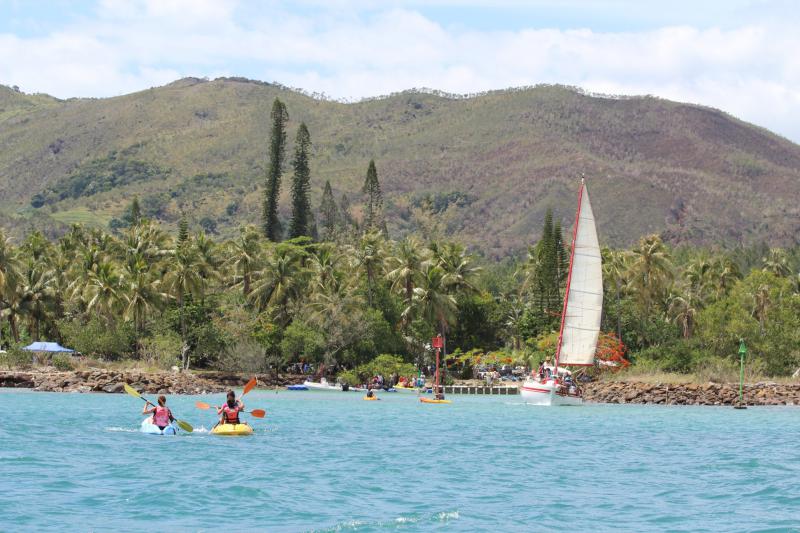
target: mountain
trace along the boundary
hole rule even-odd
[[[0,85],[0,224],[14,229],[40,227],[53,234],[74,221],[104,226],[121,215],[134,196],[138,196],[146,213],[173,227],[183,210],[197,224],[229,237],[243,223],[259,223],[272,103],[277,96],[286,103],[290,116],[288,161],[296,127],[304,120],[313,137],[312,205],[317,206],[325,180],[330,179],[337,199],[345,192],[357,208],[368,161],[375,158],[384,193],[390,232],[394,237],[433,221],[446,233],[495,258],[520,250],[537,239],[545,212],[550,206],[567,230],[573,223],[579,175],[586,175],[603,242],[614,245],[629,244],[644,233],[662,233],[670,242],[748,242],[764,240],[777,244],[795,244],[800,226],[800,145],[714,109],[648,97],[600,97],[560,85],[498,91],[463,98],[415,90],[355,103],[332,102],[273,84],[235,78],[208,80],[188,78],[160,87],[113,98],[60,100],[44,95],[27,95]],[[282,215],[288,219],[290,168],[284,175]]]

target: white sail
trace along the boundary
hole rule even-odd
[[[577,223],[577,230],[573,244],[574,249],[570,266],[569,290],[566,296],[566,309],[563,317],[562,334],[558,359],[558,365],[593,365],[597,345],[601,321],[603,297],[601,256],[594,216],[586,187],[582,184]]]

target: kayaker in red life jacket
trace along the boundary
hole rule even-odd
[[[241,400],[236,400],[234,391],[229,391],[227,394],[227,403],[218,409],[218,414],[221,415],[219,424],[240,424],[239,416],[239,412],[244,411],[245,407]]]
[[[152,414],[153,424],[160,428],[162,430],[175,420],[170,409],[166,407],[166,398],[163,394],[158,397],[158,405],[154,406],[149,402],[146,403],[141,414]],[[153,406],[149,408],[148,406]]]

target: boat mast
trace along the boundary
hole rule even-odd
[[[563,336],[570,288],[573,269],[573,263],[575,251],[575,245],[580,217],[583,192],[585,181],[582,176],[579,192],[578,204],[574,226],[570,255],[568,274],[565,290],[557,348],[555,358],[555,378],[558,379],[558,373],[560,354],[562,346]]]

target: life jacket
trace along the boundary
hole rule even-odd
[[[238,415],[240,411],[240,407],[237,403],[232,409],[227,403],[222,407],[222,412],[225,422],[231,424],[238,424],[240,423]]]
[[[167,407],[161,406],[156,406],[153,415],[153,420],[155,425],[161,428],[168,426],[170,423],[170,418],[171,412]]]

